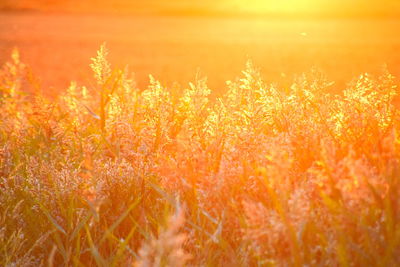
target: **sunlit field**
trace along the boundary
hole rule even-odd
[[[178,83],[180,87],[185,87],[199,71],[208,77],[208,83],[213,92],[223,92],[226,88],[225,81],[239,76],[247,60],[251,59],[260,69],[265,80],[269,83],[277,82],[289,86],[294,77],[315,67],[321,70],[336,83],[335,88],[342,89],[355,77],[365,72],[377,74],[385,64],[395,76],[400,75],[400,34],[400,20],[393,18],[384,19],[370,18],[357,19],[351,18],[299,18],[287,19],[255,17],[181,16],[167,16],[97,15],[7,12],[0,15],[0,61],[5,62],[14,47],[18,47],[24,60],[38,79],[45,94],[53,96],[67,87],[72,79],[91,86],[91,75],[89,67],[90,57],[104,41],[111,51],[110,59],[116,66],[123,68],[128,65],[129,71],[135,73],[135,80],[142,89],[149,84],[148,74],[152,74],[169,87],[176,87],[173,83]]]
[[[14,13],[0,14],[0,60],[6,61],[13,48],[18,47],[24,60],[31,68],[46,95],[53,96],[67,87],[72,79],[87,85],[91,82],[91,74],[89,69],[90,57],[98,48],[102,42],[106,42],[111,51],[110,59],[119,67],[129,66],[129,71],[135,73],[135,80],[141,88],[147,86],[149,73],[153,75],[171,88],[176,83],[183,87],[192,80],[199,71],[208,77],[209,85],[215,92],[223,92],[226,88],[225,81],[237,77],[248,59],[253,60],[261,69],[264,78],[269,82],[279,82],[288,86],[295,76],[316,67],[320,69],[336,83],[336,88],[341,89],[355,77],[365,72],[378,73],[385,63],[396,77],[400,72],[398,66],[400,62],[400,34],[400,20],[392,19],[295,19],[280,21],[279,19],[214,17],[140,16],[110,16]]]
[[[360,6],[330,5],[324,0],[285,0],[275,4],[271,1],[235,1],[221,0],[215,9],[200,9],[212,5],[206,0],[201,7],[174,0],[167,6],[153,0],[154,7],[141,1],[131,1],[130,9],[112,9],[101,1],[91,1],[98,7],[73,9],[59,1],[6,1],[0,4],[0,94],[0,266],[326,266],[400,266],[400,109],[398,78],[400,71],[400,24],[393,1],[356,1]]]

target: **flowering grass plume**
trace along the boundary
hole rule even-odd
[[[108,51],[103,44],[93,61],[94,81],[93,86],[84,86],[74,82],[56,98],[50,99],[41,94],[28,66],[22,63],[16,49],[0,71],[0,266],[306,266],[400,266],[400,120],[397,81],[384,67],[380,75],[363,74],[341,90],[322,73],[315,69],[297,76],[290,87],[265,84],[257,68],[249,61],[240,78],[227,82],[227,91],[220,97],[215,98],[205,79],[199,75],[183,90],[172,91],[151,75],[148,88],[139,89],[127,69],[114,69],[107,60]],[[178,199],[185,209],[176,204]]]

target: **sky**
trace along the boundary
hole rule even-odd
[[[392,16],[400,15],[400,0],[0,0],[0,7],[12,9],[18,8],[27,9],[56,10],[73,10],[96,11],[100,10],[113,12],[140,13],[177,13],[190,15],[195,13],[202,14],[212,13],[229,14],[252,14],[302,16],[305,15],[341,15]]]

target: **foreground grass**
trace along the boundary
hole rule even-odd
[[[386,70],[380,77],[361,76],[339,95],[330,95],[333,84],[316,70],[298,77],[290,88],[279,88],[265,84],[256,69],[249,62],[241,79],[228,83],[228,90],[223,98],[209,101],[210,92],[205,79],[199,77],[179,96],[173,95],[152,77],[146,91],[138,90],[126,71],[112,69],[106,59],[107,51],[103,46],[91,64],[96,82],[95,88],[88,88],[72,83],[66,92],[55,99],[47,99],[36,92],[35,84],[26,66],[20,62],[18,53],[14,52],[11,61],[3,66],[0,75],[0,265],[5,266],[205,266],[300,266],[304,265],[355,266],[395,266],[400,264],[400,187],[399,182],[400,167],[399,110],[392,104],[397,91],[394,79]]]

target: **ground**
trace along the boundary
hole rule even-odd
[[[67,87],[71,79],[87,84],[92,82],[89,66],[90,58],[102,43],[106,42],[111,52],[110,57],[112,64],[120,66],[129,65],[130,71],[134,72],[139,86],[144,87],[148,82],[148,74],[152,74],[169,86],[176,82],[184,86],[193,78],[198,70],[209,78],[209,85],[217,92],[225,89],[225,81],[239,76],[248,58],[252,59],[256,66],[260,67],[266,79],[272,82],[290,82],[292,76],[315,67],[319,68],[325,72],[331,80],[335,80],[337,88],[341,88],[354,77],[364,72],[378,72],[383,65],[387,64],[390,71],[398,77],[400,73],[400,38],[398,32],[400,28],[400,19],[294,19],[286,20],[258,18],[238,18],[202,16],[124,16],[21,12],[1,12],[0,17],[0,62],[7,60],[13,47],[17,47],[21,52],[23,61],[30,65],[34,74],[39,78],[46,93],[54,94]]]

